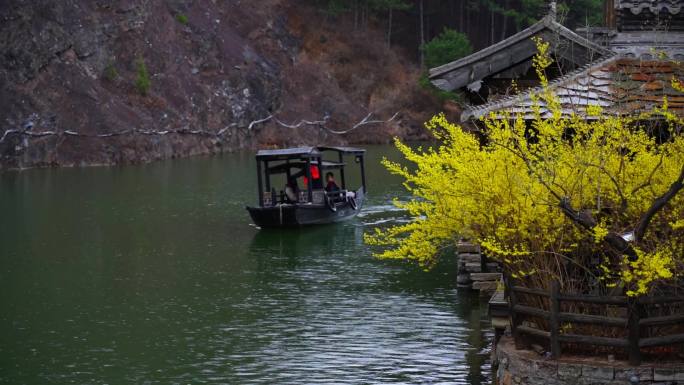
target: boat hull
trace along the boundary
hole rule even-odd
[[[285,204],[268,207],[246,207],[256,225],[263,228],[281,228],[306,226],[340,222],[351,218],[360,212],[364,199],[364,195],[362,191],[357,191],[355,199],[356,207],[355,209],[349,201],[340,202],[335,205],[336,211],[331,210],[326,204],[313,204],[309,203],[301,204]]]

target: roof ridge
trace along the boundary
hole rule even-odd
[[[460,59],[429,69],[428,74],[429,78],[434,78],[462,67],[477,61],[485,57],[490,56],[513,43],[521,41],[532,36],[536,33],[546,28],[562,36],[567,39],[583,46],[587,48],[606,55],[610,50],[599,45],[571,30],[559,23],[550,15],[547,15],[529,27],[507,38]]]
[[[488,46],[476,52],[464,57],[437,67],[429,69],[429,77],[437,76],[450,71],[468,63],[475,61],[481,57],[487,55],[491,52],[496,52],[500,47],[505,46],[512,42],[521,40],[543,28],[540,28],[549,25],[544,21],[549,17],[545,15],[545,17],[523,30],[509,37],[494,44]]]

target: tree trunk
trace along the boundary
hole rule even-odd
[[[490,8],[490,45],[494,44],[495,42],[495,14],[493,8]]]
[[[507,34],[507,26],[508,18],[505,13],[502,13],[502,27],[501,31],[500,40],[504,40],[506,38]],[[504,11],[507,11],[509,6],[509,0],[505,0],[504,5]]]
[[[470,36],[470,12],[469,7],[466,6],[465,9],[464,16],[465,14],[464,23],[464,33]]]
[[[362,0],[362,3],[360,9],[360,22],[361,28],[365,30],[367,26],[367,0]]]
[[[425,44],[424,27],[424,0],[419,0],[419,18],[420,18],[419,22],[420,30],[420,60],[421,68],[424,68],[425,64],[424,57],[424,51],[423,49]]]
[[[388,23],[387,42],[387,47],[390,48],[391,46],[392,23],[393,21],[393,11],[392,7],[389,7],[388,14]]]
[[[431,32],[430,19],[431,21],[429,12],[425,13],[424,14],[424,42],[429,42],[431,39],[431,35],[430,30]]]

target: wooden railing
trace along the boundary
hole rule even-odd
[[[630,364],[639,365],[642,359],[641,348],[663,347],[684,343],[684,333],[653,336],[644,336],[644,329],[648,327],[674,325],[684,322],[684,312],[662,316],[645,317],[644,306],[649,305],[662,305],[684,302],[684,296],[633,297],[623,296],[599,296],[568,294],[561,293],[559,283],[554,281],[548,291],[517,286],[510,277],[506,277],[505,284],[511,319],[511,330],[517,347],[525,346],[523,335],[540,338],[548,341],[549,351],[553,359],[561,356],[561,343],[570,343],[593,346],[603,346],[626,349]],[[561,325],[571,325],[575,324],[590,324],[608,327],[625,328],[626,336],[621,338],[583,334],[561,333]],[[626,317],[617,317],[560,311],[564,302],[572,302],[580,304],[603,305],[626,309]],[[548,306],[543,308],[519,301],[520,294],[540,297]],[[522,324],[526,318],[544,319],[549,329]]]

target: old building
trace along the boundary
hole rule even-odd
[[[538,90],[536,76],[531,67],[536,48],[531,38],[539,37],[551,43],[554,63],[547,71],[552,89],[560,98],[566,114],[582,113],[587,105],[601,105],[607,114],[622,114],[648,110],[661,103],[666,95],[670,108],[684,115],[684,95],[671,87],[672,78],[684,79],[684,0],[606,0],[606,27],[587,29],[577,32],[570,31],[557,21],[553,1],[549,14],[534,25],[498,43],[469,56],[430,70],[430,78],[434,85],[444,90],[462,90],[469,95],[468,103],[461,116],[462,121],[475,120],[492,112],[509,111],[531,117],[533,103],[531,94]],[[515,90],[510,85],[514,79],[518,86]]]

